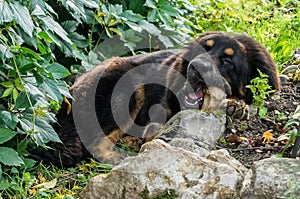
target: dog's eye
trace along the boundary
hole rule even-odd
[[[232,60],[229,58],[223,58],[221,61],[221,62],[223,66],[227,66],[232,65]]]

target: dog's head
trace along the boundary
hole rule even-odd
[[[250,104],[252,100],[252,92],[245,86],[250,84],[250,80],[258,76],[259,76],[258,69],[269,76],[269,83],[273,89],[279,89],[279,79],[276,66],[273,59],[264,47],[258,42],[245,35],[239,34],[231,34],[220,32],[210,32],[202,35],[193,42],[189,44],[186,58],[190,60],[187,70],[187,81],[184,87],[180,92],[181,97],[183,101],[183,108],[206,109],[214,109],[221,100],[217,98],[232,98],[243,99],[246,103]],[[217,102],[212,102],[214,100]]]

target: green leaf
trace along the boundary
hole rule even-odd
[[[13,88],[12,97],[14,101],[15,104],[16,102],[17,97],[18,98],[19,93],[17,89],[15,88]]]
[[[284,127],[285,128],[289,126],[294,125],[298,126],[300,122],[299,119],[291,119],[287,121]]]
[[[12,22],[10,21],[14,20],[14,16],[12,11],[9,5],[6,0],[0,0],[0,24],[3,24],[5,22]]]
[[[66,97],[71,99],[74,98],[70,95],[69,90],[65,82],[61,80],[58,80],[57,83],[58,88],[61,94]]]
[[[179,15],[179,14],[176,9],[175,9],[170,5],[163,5],[160,7],[161,11],[162,11],[166,14],[170,16],[174,16],[175,17]]]
[[[152,10],[149,12],[148,11],[147,20],[150,22],[156,22],[157,20],[157,10],[154,9]]]
[[[11,188],[11,181],[10,183],[7,179],[4,179],[0,180],[0,190],[5,190],[9,188],[10,186]],[[1,165],[0,166],[0,177],[2,173]]]
[[[28,153],[27,148],[29,141],[29,139],[25,139],[21,140],[18,144],[17,142],[17,151],[20,155],[27,156],[29,155],[29,151]]]
[[[158,8],[156,6],[156,2],[153,0],[146,0],[145,4],[144,5],[144,6],[155,9]]]
[[[29,12],[27,8],[28,7],[23,6],[20,2],[16,1],[12,1],[10,4],[10,5],[14,18],[16,21],[24,31],[25,32],[31,37],[34,29],[34,25]]]
[[[54,78],[59,79],[64,78],[72,74],[68,71],[69,70],[62,65],[56,62],[55,62],[51,64],[46,67],[46,70],[52,74]]]
[[[21,159],[16,151],[11,148],[5,147],[0,147],[0,162],[5,165],[10,166],[22,166],[20,165],[24,164],[23,160]]]
[[[3,98],[8,96],[12,94],[14,88],[13,87],[9,87],[11,88],[8,88],[5,90],[0,98]]]
[[[17,133],[17,132],[11,130],[6,128],[0,128],[0,144],[2,144],[8,141],[14,137]]]
[[[3,58],[8,58],[8,59],[13,57],[14,56],[9,49],[10,48],[8,48],[4,45],[0,44],[0,53],[1,57],[0,58],[5,59]]]
[[[69,33],[71,33],[75,32],[79,24],[79,23],[78,21],[68,20],[69,21],[65,21],[61,23],[62,27]]]
[[[59,92],[57,81],[47,78],[45,78],[43,83],[42,86],[43,87],[45,92],[49,95],[49,97],[57,101],[60,101],[64,98],[61,95],[60,90]]]
[[[35,120],[34,133],[30,135],[34,141],[35,140],[38,145],[41,146],[50,141],[56,142],[60,142],[61,144],[61,141],[53,128],[47,121],[39,119],[37,119]],[[21,126],[24,131],[29,131],[33,130],[32,127],[31,115],[27,115],[23,117],[23,118],[20,122]]]
[[[166,36],[162,35],[159,35],[158,39],[163,43],[166,48],[170,48],[174,47],[174,45],[170,39]]]
[[[28,99],[26,94],[25,92],[21,92],[16,100],[16,102],[14,108],[15,110],[25,108],[29,108],[31,106]],[[36,99],[34,98],[30,95],[30,99],[33,106],[36,103]]]
[[[72,45],[74,43],[69,39],[68,34],[60,25],[60,24],[55,21],[54,20],[54,19],[48,16],[38,16],[39,19],[42,20],[42,21],[45,25],[45,27],[53,32],[54,32],[63,39],[63,40]]]
[[[90,43],[89,42],[84,36],[79,34],[75,32],[74,33],[70,33],[70,35],[69,35],[71,39],[76,45],[79,48],[83,48],[88,47]]]
[[[126,22],[126,24],[130,27],[129,31],[131,29],[138,32],[142,32],[142,28],[137,24],[132,22]]]
[[[13,82],[9,81],[5,81],[7,82],[3,82],[0,84],[4,87],[9,88],[14,87],[14,86]]]
[[[42,60],[42,58],[34,51],[30,49],[25,47],[21,47],[21,50],[29,56],[30,56],[36,59],[37,60]]]
[[[25,169],[27,171],[33,170],[35,167],[35,165],[37,161],[34,160],[29,158],[24,158],[24,163],[21,167],[21,169]]]
[[[14,129],[19,121],[18,117],[14,114],[10,112],[6,111],[1,111],[0,114],[0,116],[3,121],[9,128]]]
[[[161,31],[154,25],[150,23],[145,20],[142,20],[139,24],[141,27],[149,33],[153,35],[157,35],[157,36],[161,34]]]
[[[138,22],[144,19],[143,18],[141,15],[133,13],[132,10],[127,10],[123,12],[120,16],[124,17],[125,19],[133,22]]]
[[[48,32],[42,31],[41,32],[40,31],[38,35],[40,39],[44,39],[46,41],[50,43],[54,43],[53,39],[46,33]]]
[[[25,89],[20,78],[17,78],[15,81],[15,87],[20,91],[25,91]]]

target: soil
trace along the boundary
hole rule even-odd
[[[275,93],[265,101],[265,106],[268,110],[266,118],[260,118],[257,113],[257,110],[252,106],[249,107],[250,110],[249,119],[245,121],[228,121],[225,137],[219,141],[217,148],[224,148],[228,150],[231,155],[241,162],[244,166],[249,167],[256,161],[282,153],[282,151],[289,139],[290,130],[284,127],[285,123],[291,118],[296,109],[297,105],[300,105],[300,83],[299,79],[300,73],[300,54],[296,51],[286,68],[287,70],[283,70],[286,75],[281,75],[282,85],[281,91]],[[290,157],[291,151],[293,147],[292,143],[286,150],[282,157]],[[274,138],[269,141],[264,139],[263,135],[266,132]],[[299,151],[297,159],[300,157],[300,153]],[[293,70],[288,70],[290,67]]]

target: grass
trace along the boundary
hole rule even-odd
[[[300,47],[300,12],[298,11],[300,6],[300,1],[290,0],[279,0],[275,1],[259,0],[231,0],[227,1],[215,0],[193,0],[198,7],[191,19],[198,25],[199,32],[219,30],[224,31],[246,33],[264,44],[271,53],[275,60],[278,66],[280,72],[291,56],[295,49]],[[100,173],[108,173],[112,167],[108,165],[104,165],[93,161],[88,162],[82,162],[75,167],[66,169],[60,169],[56,167],[39,164],[31,170],[26,170],[20,174],[17,169],[7,174],[3,171],[5,178],[0,183],[0,198],[78,198],[80,192],[90,179],[94,176]]]
[[[75,198],[79,198],[79,194],[83,188],[88,182],[90,179],[100,173],[108,174],[113,167],[110,165],[102,164],[94,161],[93,159],[88,161],[84,161],[80,163],[75,167],[66,169],[61,169],[56,167],[52,165],[44,165],[41,163],[36,166],[33,170],[29,172],[17,173],[9,176],[7,175],[5,179],[0,182],[0,198],[33,198],[38,199],[59,198],[70,199]]]

